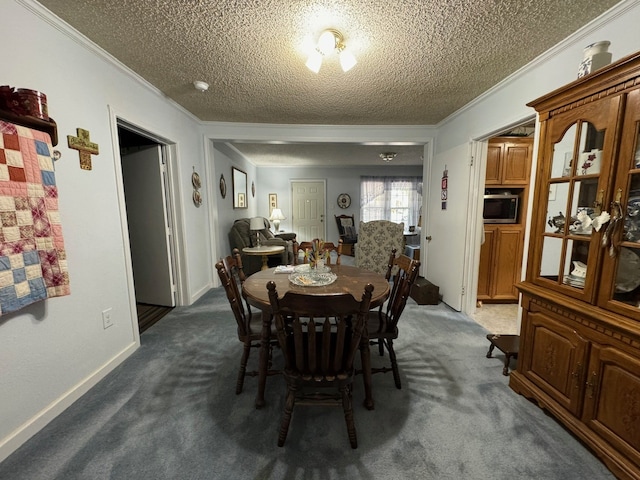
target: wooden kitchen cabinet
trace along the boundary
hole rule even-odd
[[[533,138],[529,137],[496,137],[489,140],[488,145],[486,176],[485,185],[492,186],[498,185],[513,186],[528,185],[530,176],[533,142]]]
[[[619,479],[640,479],[640,53],[636,53],[529,103],[540,115],[540,140],[534,202],[537,207],[532,217],[526,280],[517,286],[522,294],[523,311],[517,371],[511,373],[510,386],[517,392],[535,400],[589,446]]]
[[[516,286],[520,279],[524,239],[524,228],[519,225],[498,225],[484,224],[485,241],[481,247],[477,299],[484,302],[516,302],[518,298],[518,292]]]

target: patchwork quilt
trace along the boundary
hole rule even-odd
[[[58,193],[55,179],[52,155],[53,150],[50,138],[46,133],[0,120],[0,315],[15,311],[33,303],[47,298],[70,294],[67,261],[58,209]]]

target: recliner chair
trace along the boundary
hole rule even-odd
[[[256,246],[256,233],[250,230],[250,218],[242,218],[235,221],[228,235],[230,246],[230,251],[236,248],[240,251],[244,272],[247,276],[253,274],[261,269],[262,261],[260,256],[251,255],[247,255],[242,252],[243,248]],[[269,230],[270,226],[269,220],[263,217],[265,228],[259,231],[261,245],[284,246],[285,248],[281,255],[274,255],[269,257],[268,262],[268,266],[288,265],[294,263],[294,244],[296,237],[296,233],[286,233],[275,235]]]

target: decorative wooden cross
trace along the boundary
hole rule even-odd
[[[81,169],[88,170],[92,170],[91,155],[99,155],[99,148],[97,144],[90,141],[90,132],[81,128],[77,128],[77,138],[70,135],[67,136],[68,142],[68,147],[79,151],[80,159],[80,165]]]

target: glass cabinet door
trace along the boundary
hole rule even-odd
[[[611,148],[608,137],[613,135],[615,129],[607,129],[609,114],[609,100],[603,100],[598,108],[590,108],[585,112],[573,112],[566,117],[559,116],[548,121],[548,132],[551,143],[540,148],[546,148],[544,155],[551,160],[545,163],[544,176],[539,185],[546,186],[546,209],[544,202],[540,205],[546,212],[544,219],[544,228],[540,228],[543,238],[534,282],[565,294],[591,302],[595,300],[596,285],[595,274],[599,266],[599,239],[605,227],[599,227],[600,217],[610,163]]]
[[[603,247],[605,251],[603,266],[602,284],[599,300],[601,306],[640,320],[640,91],[636,90],[628,95],[618,162],[616,179],[611,207],[611,216],[610,237],[606,238],[607,242]]]

